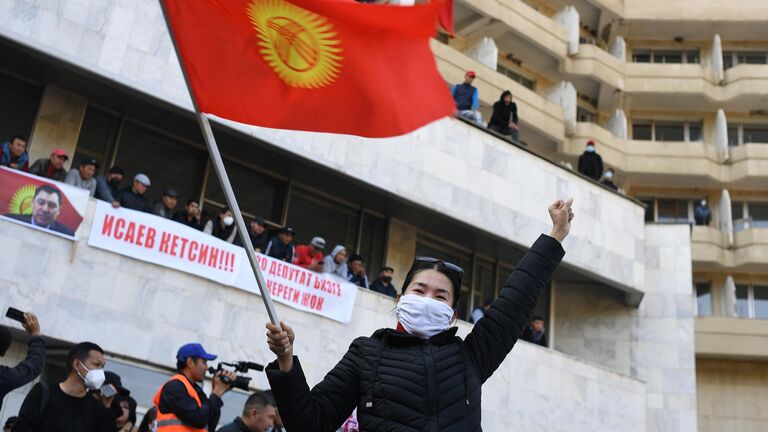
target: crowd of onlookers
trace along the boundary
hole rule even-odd
[[[151,180],[146,174],[140,173],[134,175],[129,185],[123,186],[125,171],[117,166],[110,167],[104,175],[96,175],[99,165],[95,159],[83,158],[77,166],[68,171],[63,167],[70,157],[64,149],[54,149],[48,158],[39,159],[29,166],[29,157],[26,148],[26,139],[22,136],[15,136],[0,148],[0,165],[23,171],[53,180],[60,181],[89,191],[90,196],[110,203],[115,208],[122,207],[153,214],[160,217],[172,220],[239,246],[244,246],[235,226],[232,212],[227,208],[222,208],[209,218],[203,218],[199,200],[192,198],[187,200],[183,209],[177,209],[179,194],[173,187],[165,189],[158,200],[150,202],[146,193],[151,186]],[[326,241],[321,237],[316,236],[307,244],[296,244],[294,240],[296,233],[290,226],[281,227],[274,235],[263,218],[256,216],[249,221],[247,233],[256,252],[318,272],[333,274],[361,287],[394,297],[396,292],[392,282],[393,268],[385,266],[381,268],[377,280],[369,281],[364,259],[361,255],[352,253],[343,245],[337,245],[326,255]]]

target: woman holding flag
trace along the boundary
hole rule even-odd
[[[356,407],[360,431],[481,431],[481,386],[493,373],[511,350],[529,320],[538,297],[565,253],[561,244],[568,234],[573,217],[572,200],[555,202],[548,209],[553,225],[550,235],[541,235],[506,281],[498,297],[464,340],[456,336],[457,327],[449,327],[456,320],[463,270],[455,265],[435,258],[417,257],[406,277],[396,309],[398,323],[396,329],[380,329],[371,336],[356,338],[341,361],[310,391],[298,358],[293,355],[294,331],[283,322],[281,328],[267,323],[269,347],[278,358],[265,369],[287,431],[336,431]]]

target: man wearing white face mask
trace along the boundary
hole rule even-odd
[[[61,431],[74,432],[114,432],[116,427],[103,403],[87,393],[100,389],[105,379],[104,369],[105,362],[102,349],[96,344],[89,342],[83,342],[74,346],[67,355],[68,374],[66,379],[56,385],[49,385],[45,383],[37,383],[26,396],[19,412],[19,418],[14,428],[14,432],[57,432]]]
[[[237,230],[234,224],[234,220],[232,212],[226,207],[220,210],[217,217],[208,220],[203,229],[204,232],[225,241],[229,243],[233,243],[237,235]]]
[[[395,430],[457,432],[481,432],[481,386],[500,365],[528,324],[538,297],[565,253],[561,244],[568,234],[573,217],[572,200],[555,202],[548,209],[553,225],[551,234],[540,236],[509,277],[500,293],[464,340],[456,336],[457,328],[450,325],[459,315],[455,309],[459,301],[463,271],[459,266],[434,258],[418,256],[406,277],[396,310],[398,322],[395,329],[379,329],[370,337],[361,337],[353,341],[347,353],[319,384],[310,391],[298,358],[293,355],[294,331],[283,322],[280,328],[268,323],[268,345],[278,358],[265,369],[282,418],[287,430],[320,432],[335,431],[356,407],[360,430],[368,432],[385,432]]]

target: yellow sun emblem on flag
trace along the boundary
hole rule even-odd
[[[340,75],[342,52],[336,31],[326,18],[282,0],[254,0],[246,9],[259,37],[260,52],[267,63],[287,85],[299,88],[319,88],[331,84]]]
[[[35,185],[29,184],[18,189],[10,199],[9,208],[9,213],[14,214],[32,214],[32,204],[36,187]]]

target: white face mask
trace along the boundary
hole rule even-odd
[[[105,379],[104,369],[93,369],[89,370],[82,362],[79,363],[88,371],[84,378],[78,371],[78,374],[83,380],[86,387],[91,390],[99,390],[104,383]]]
[[[225,218],[224,216],[223,222],[225,226],[231,226],[234,222],[234,218],[231,216],[226,216]]]
[[[595,150],[593,146],[587,146],[586,148],[586,152],[590,153],[594,153]]]
[[[440,301],[424,296],[409,294],[401,297],[396,307],[396,314],[399,322],[408,333],[421,338],[427,339],[448,329],[453,316],[454,310],[446,304]]]

